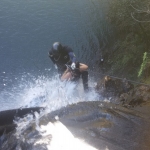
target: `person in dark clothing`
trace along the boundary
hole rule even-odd
[[[82,76],[83,86],[85,91],[89,90],[88,89],[88,70],[87,72],[88,66],[84,64],[78,62],[75,55],[73,51],[70,47],[66,46],[64,46],[60,43],[58,42],[54,42],[56,43],[53,43],[52,47],[48,54],[50,58],[54,64],[54,65],[61,77],[60,77],[62,81],[66,80],[70,80],[79,79],[80,75]],[[68,65],[70,66],[73,71],[69,71]],[[74,79],[72,77],[72,72],[73,72],[74,74]]]

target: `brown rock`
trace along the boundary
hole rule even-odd
[[[126,79],[120,80],[122,79],[113,78],[109,76],[105,76],[103,79],[98,82],[96,86],[96,90],[103,96],[107,96],[105,97],[112,96],[119,96],[123,93],[126,93],[130,91],[130,90],[134,88],[133,84],[132,84],[128,81]]]
[[[150,102],[150,86],[142,85],[137,85],[134,89],[129,92],[128,93],[128,94],[125,93],[120,95],[119,101],[122,102],[123,105],[127,105],[134,106],[140,105],[147,102]]]

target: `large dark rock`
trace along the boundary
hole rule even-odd
[[[58,137],[58,141],[54,142],[57,145],[55,146],[62,145],[62,140],[64,145],[59,149],[64,150],[69,149],[63,146],[70,145],[70,150],[77,148],[72,146],[72,141],[67,139],[67,134],[66,129],[70,131],[70,132],[75,138],[80,139],[97,150],[150,150],[150,136],[149,132],[150,126],[149,116],[150,110],[148,106],[149,111],[146,113],[141,112],[137,110],[126,108],[115,104],[99,101],[94,102],[80,102],[76,104],[70,105],[67,106],[43,116],[39,120],[39,128],[42,125],[46,125],[52,122],[53,126],[49,126],[53,131],[43,135],[40,134],[45,132],[41,132],[35,128],[35,123],[34,121],[27,126],[23,130],[17,139],[14,134],[9,134],[9,136],[4,137],[0,138],[1,143],[0,148],[2,150],[14,150],[18,149],[25,150],[48,150],[47,145],[49,145],[49,149],[53,149],[52,144],[53,144],[52,140]],[[59,122],[63,124],[67,128],[59,128],[60,126]],[[81,147],[81,148],[77,150],[81,150],[83,146],[77,145]],[[59,140],[60,136],[62,138]],[[52,134],[56,133],[57,135]]]
[[[34,113],[35,111],[39,112],[42,107],[34,107],[30,108],[26,108],[14,109],[10,110],[0,111],[0,137],[4,132],[7,133],[8,133],[14,130],[16,126],[13,121],[16,117],[17,117],[21,118],[30,113]]]

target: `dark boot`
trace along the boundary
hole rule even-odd
[[[88,71],[83,71],[82,74],[82,79],[83,83],[84,91],[88,91]]]

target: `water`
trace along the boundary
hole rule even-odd
[[[25,118],[16,121],[17,126],[15,134],[18,143],[16,150],[20,147],[19,142],[24,141],[26,130],[31,124],[35,124],[35,131],[39,131],[40,135],[39,141],[33,142],[35,136],[30,136],[28,141],[36,150],[41,147],[34,146],[41,140],[45,138],[49,139],[40,133],[43,127],[39,127],[39,121],[41,117],[50,112],[57,110],[70,104],[75,104],[84,101],[94,101],[98,100],[98,96],[94,91],[90,92],[85,96],[81,82],[77,85],[70,83],[64,83],[60,82],[52,63],[48,57],[48,52],[53,42],[58,41],[73,48],[77,57],[80,62],[88,64],[90,69],[94,69],[96,60],[102,57],[102,53],[101,48],[103,47],[103,43],[107,43],[111,32],[105,19],[105,14],[107,10],[107,0],[100,1],[98,0],[94,1],[88,0],[77,1],[69,0],[28,0],[24,1],[16,0],[1,0],[0,3],[0,75],[0,105],[1,103],[0,111],[17,108],[34,107],[38,106],[47,108],[40,114],[35,113],[36,118],[30,115]],[[93,84],[93,80],[91,75],[89,83]],[[53,126],[49,123],[45,128],[50,128]],[[65,128],[59,122],[60,127],[62,127],[61,132]],[[80,142],[72,137],[76,144]],[[52,148],[56,149],[55,144],[48,148]],[[59,132],[59,127],[54,130]],[[55,140],[59,143],[58,139],[59,135]],[[86,143],[81,145],[86,147]],[[70,133],[66,129],[66,133]],[[89,149],[95,149],[94,147]]]
[[[75,1],[65,0],[63,2],[60,0],[31,0],[24,1],[16,0],[12,1],[8,0],[1,0],[0,3],[0,47],[0,90],[1,88],[0,97],[0,101],[2,104],[1,110],[24,106],[24,101],[30,99],[34,101],[35,97],[31,95],[26,98],[26,92],[30,93],[34,92],[35,95],[40,95],[40,91],[38,83],[36,82],[43,78],[41,82],[45,82],[49,83],[51,78],[55,75],[56,70],[54,68],[52,63],[49,59],[47,54],[53,42],[58,41],[73,48],[79,61],[88,64],[90,69],[94,69],[96,59],[99,59],[102,55],[102,51],[99,50],[103,47],[103,43],[107,43],[109,35],[112,33],[105,19],[105,15],[107,11],[107,1],[105,0],[100,1],[84,0],[80,1],[80,0]],[[29,86],[34,86],[34,89]]]
[[[82,1],[70,1],[66,0],[62,2],[58,0],[44,1],[27,1],[23,2],[15,0],[14,2],[8,1],[1,1],[0,5],[1,7],[1,22],[0,29],[1,37],[0,41],[1,49],[1,66],[0,70],[7,72],[16,73],[25,71],[38,70],[36,69],[45,70],[42,68],[50,68],[47,53],[51,46],[54,41],[59,41],[72,47],[79,58],[82,62],[88,63],[89,57],[100,47],[99,42],[105,38],[104,32],[106,32],[106,25],[104,29],[104,26],[106,23],[103,16],[106,3],[97,1],[95,2],[85,0],[81,2]],[[98,33],[96,32],[101,31]]]

